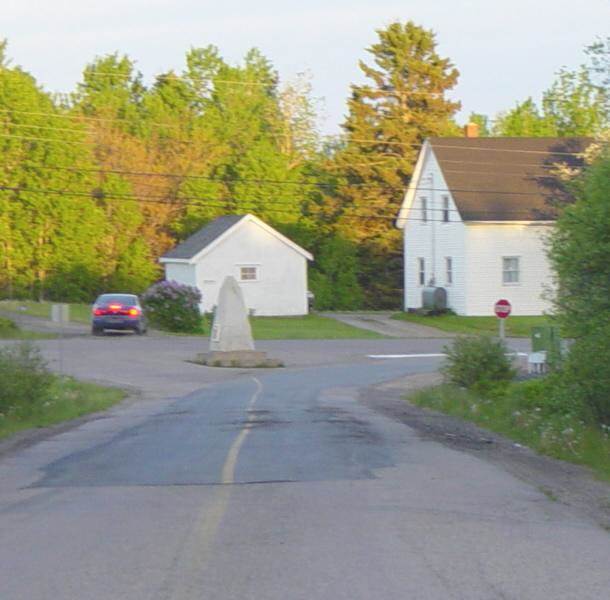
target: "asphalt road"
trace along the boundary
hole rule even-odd
[[[267,349],[294,357],[295,367],[274,371],[217,370],[186,364],[191,342],[149,340],[150,366],[135,352],[146,340],[118,338],[64,340],[64,369],[79,374],[88,367],[94,378],[143,385],[146,399],[118,406],[104,416],[0,459],[0,599],[5,600],[84,600],[255,599],[259,600],[462,599],[607,599],[610,588],[610,534],[489,462],[420,437],[415,431],[358,401],[358,389],[418,372],[434,371],[439,358],[376,360],[366,358],[366,353],[439,350],[427,340],[399,346],[396,340],[341,343],[316,342],[292,344],[270,342]],[[54,340],[43,343],[50,358],[58,348]]]

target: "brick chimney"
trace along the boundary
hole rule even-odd
[[[468,122],[464,127],[464,133],[465,137],[470,138],[478,138],[479,136],[479,125],[475,123],[471,122]]]

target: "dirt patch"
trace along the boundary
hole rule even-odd
[[[551,499],[576,510],[610,532],[610,485],[595,478],[589,469],[541,455],[496,433],[485,430],[470,422],[413,405],[407,401],[409,393],[440,382],[439,374],[420,374],[363,390],[360,397],[367,406],[414,429],[423,437],[464,452],[470,452],[501,467],[520,479],[534,486]]]

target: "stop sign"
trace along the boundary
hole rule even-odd
[[[495,303],[494,310],[497,317],[503,319],[507,318],[510,315],[512,307],[509,301],[505,299],[500,299]]]

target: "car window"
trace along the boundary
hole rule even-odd
[[[103,294],[97,298],[95,304],[119,303],[123,305],[133,305],[137,304],[137,298],[135,295],[117,294]]]

